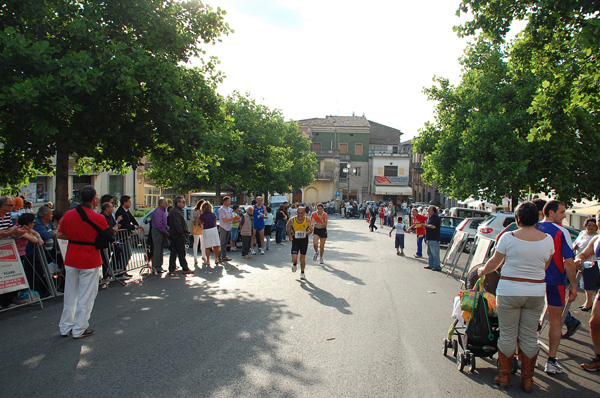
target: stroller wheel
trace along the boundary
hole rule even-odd
[[[453,351],[452,355],[456,358],[458,351],[458,342],[455,338],[452,342],[452,345]]]
[[[443,355],[446,356],[447,356],[447,352],[449,347],[450,347],[451,343],[446,337],[443,341]]]
[[[476,357],[472,354],[471,353],[469,361],[470,365],[470,372],[475,372],[476,370]]]
[[[461,370],[461,373],[464,369],[466,365],[466,359],[465,354],[461,353],[459,354],[458,355],[456,360],[457,362],[457,366],[460,372]]]

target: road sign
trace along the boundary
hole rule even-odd
[[[340,197],[341,196],[341,192],[339,191],[336,192],[336,197]]]

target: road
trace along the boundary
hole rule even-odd
[[[123,287],[114,283],[99,292],[90,323],[96,334],[81,340],[59,337],[58,325],[63,302],[58,298],[46,301],[43,310],[38,307],[18,309],[0,314],[0,386],[3,397],[289,397],[404,397],[525,396],[519,387],[519,375],[513,376],[509,391],[494,387],[495,361],[477,360],[477,373],[459,372],[453,357],[443,357],[441,343],[448,330],[453,298],[460,289],[460,282],[446,274],[422,269],[427,261],[413,258],[417,241],[413,234],[407,235],[407,257],[398,257],[385,227],[371,234],[363,220],[349,220],[331,217],[324,266],[312,261],[313,249],[309,249],[306,282],[300,281],[298,273],[291,273],[290,245],[273,245],[267,253],[243,260],[239,252],[229,254],[235,260],[219,271],[208,272],[197,270],[192,278],[145,277],[143,282]],[[542,350],[535,376],[536,394],[551,392],[553,396],[598,396],[600,374],[583,372],[577,365],[593,354],[588,326],[589,314],[574,312],[584,325],[573,339],[563,343],[558,355],[566,374],[550,377],[541,371],[547,355]]]

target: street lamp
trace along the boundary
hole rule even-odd
[[[351,170],[354,174],[355,170],[356,169],[352,170],[351,168],[351,164],[349,163],[343,168],[343,172],[346,173],[347,178],[348,182],[347,193],[347,202],[349,202],[350,190],[350,174]]]

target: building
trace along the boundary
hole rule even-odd
[[[369,194],[371,200],[387,202],[398,204],[408,200],[412,194],[412,190],[410,186],[410,175],[411,145],[401,145],[401,135],[403,134],[400,130],[377,123],[373,121],[369,121],[370,127],[370,144],[369,155],[371,175],[369,190]]]
[[[302,190],[303,197],[302,201],[309,204],[327,201],[335,198],[338,207],[341,200],[349,199],[362,201],[368,195],[369,187],[369,148],[370,128],[369,121],[363,116],[326,116],[326,118],[318,118],[299,120],[300,130],[308,134],[312,142],[311,147],[317,156],[318,168],[314,182]]]
[[[299,121],[301,131],[305,132],[312,142],[312,149],[317,156],[318,168],[314,182],[302,190],[302,201],[310,204],[335,199],[338,204],[343,200],[379,200],[396,203],[400,203],[411,195],[410,182],[410,147],[400,145],[401,131],[369,120],[364,116],[327,116],[323,118],[304,119]]]
[[[412,196],[412,201],[415,202],[432,203],[447,208],[457,206],[457,200],[449,197],[449,196],[438,191],[436,184],[426,184],[423,180],[422,175],[424,171],[422,167],[425,155],[412,152],[413,145],[411,141],[406,141],[402,144],[409,147],[412,154],[411,176]]]

